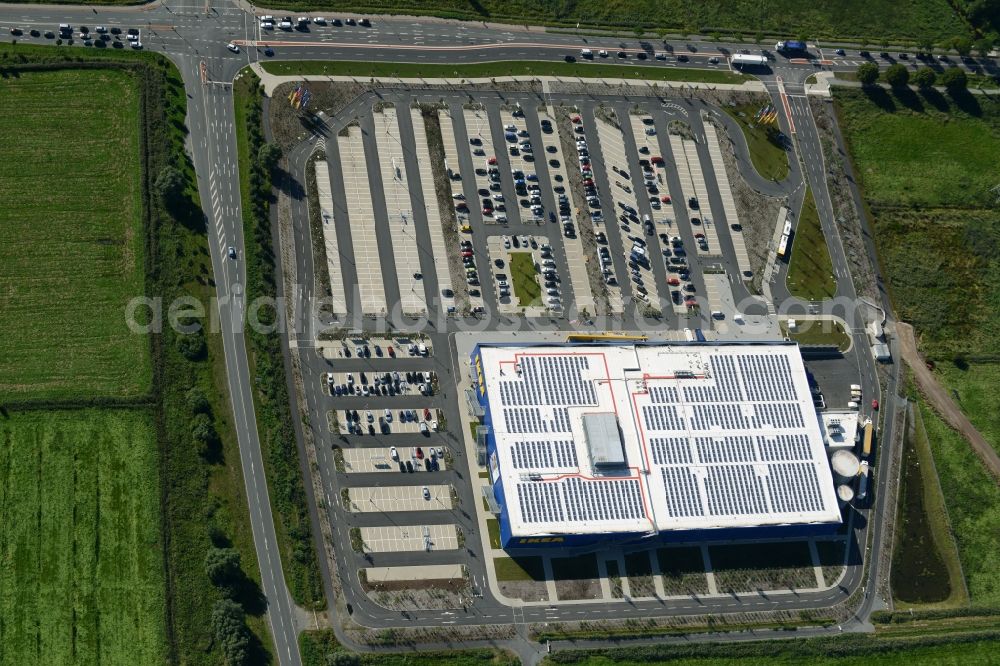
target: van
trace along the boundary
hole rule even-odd
[[[291,22],[286,20],[284,20],[279,23],[279,28],[282,30],[288,31],[292,30],[292,26],[293,27]]]
[[[856,384],[852,384],[851,386],[850,384],[850,390],[853,394],[855,392],[860,394],[862,390],[862,389],[861,385]]]
[[[859,408],[859,403],[854,401],[850,401],[847,405],[847,408],[851,410],[858,410]]]
[[[580,52],[581,56],[582,57],[586,59],[592,59],[593,57],[593,53],[591,49],[587,48],[583,48]]]

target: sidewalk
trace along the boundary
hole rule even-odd
[[[696,89],[727,90],[751,92],[766,92],[765,86],[759,81],[753,80],[740,84],[658,81],[639,79],[593,78],[580,77],[570,78],[548,76],[503,76],[499,77],[469,78],[409,78],[387,77],[373,79],[376,84],[417,85],[423,86],[432,85],[462,86],[475,85],[487,85],[506,82],[540,82],[544,87],[553,83],[574,84],[597,84],[609,86],[643,86],[659,91],[674,89]],[[283,83],[309,81],[368,83],[373,80],[370,76],[295,75],[274,75],[265,71],[260,62],[255,62],[249,66],[260,78],[267,96],[272,96],[273,90]]]

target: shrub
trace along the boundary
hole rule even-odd
[[[250,643],[249,632],[245,623],[245,614],[242,608],[235,602],[229,599],[221,599],[214,604],[212,612],[212,625],[216,640],[222,648],[229,666],[240,666],[248,661]]]
[[[188,409],[195,414],[209,414],[211,411],[211,406],[207,397],[203,391],[198,387],[193,387],[186,393],[186,398]]]
[[[937,82],[937,74],[932,68],[925,66],[917,70],[913,75],[912,80],[915,85],[922,89],[929,89]]]
[[[904,87],[908,84],[910,76],[908,71],[904,65],[897,63],[887,68],[884,75],[886,82],[894,88],[900,88]]]
[[[856,75],[859,82],[866,86],[871,85],[877,81],[879,74],[879,70],[878,65],[872,62],[867,62],[858,66]]]
[[[958,92],[967,88],[968,81],[965,72],[957,67],[946,69],[941,78],[941,83],[951,92]]]
[[[176,343],[178,351],[187,359],[191,361],[199,361],[205,358],[207,351],[207,346],[202,332],[198,331],[190,334],[181,334],[176,337]]]
[[[224,548],[212,547],[207,553],[205,561],[205,571],[212,583],[218,587],[228,587],[240,582],[243,576],[241,569],[241,558],[239,552],[232,548]]]

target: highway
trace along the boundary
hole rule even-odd
[[[52,30],[62,23],[140,28],[145,49],[166,54],[179,67],[187,90],[190,144],[208,227],[221,318],[227,373],[256,550],[276,653],[281,664],[301,664],[296,637],[301,628],[283,576],[256,425],[244,334],[243,263],[244,249],[231,80],[247,64],[264,58],[265,41],[273,47],[275,60],[316,59],[443,63],[474,63],[501,59],[560,60],[584,47],[612,51],[607,63],[619,62],[613,53],[622,48],[634,54],[647,49],[663,50],[662,42],[546,32],[542,30],[430,19],[374,17],[372,28],[348,27],[261,35],[255,15],[277,13],[232,0],[207,3],[188,0],[131,7],[0,5],[0,28],[7,39],[10,26],[24,30],[20,43],[52,43],[43,37],[30,37],[29,29]],[[832,604],[847,597],[862,581],[861,567],[852,567],[841,588],[791,599],[784,597],[694,599],[665,606],[655,602],[572,604],[556,608],[528,607],[515,612],[485,594],[460,615],[438,611],[412,612],[405,617],[372,604],[356,582],[359,554],[339,552],[338,568],[357,621],[372,627],[530,622],[786,608],[807,608]],[[769,185],[776,192],[796,187],[804,176],[814,193],[838,279],[838,296],[856,298],[823,175],[822,146],[804,95],[803,80],[820,69],[853,70],[857,65],[850,59],[794,61],[778,56],[770,71],[760,76],[780,110],[783,129],[794,137],[798,155],[806,157],[784,183]],[[672,51],[685,54],[690,62],[680,63],[673,54],[664,61],[628,59],[628,67],[685,67],[726,70],[725,55],[743,49],[758,51],[759,45],[716,43],[696,38],[674,41]],[[863,330],[852,330],[867,396],[877,394],[876,374]],[[364,521],[335,502],[326,502],[326,516],[320,517],[313,501],[313,521],[329,519],[339,533]],[[856,538],[863,544],[872,526],[874,553],[880,552],[885,496],[876,490],[875,518],[856,528]],[[463,366],[452,355],[445,330],[430,336],[441,354],[434,359],[441,374]],[[476,537],[470,540],[471,578],[481,581],[485,575]],[[311,259],[306,251],[297,260],[298,284],[313,285]],[[305,145],[289,154],[290,166],[299,173],[311,148]],[[307,391],[307,409],[314,421],[326,407],[317,404],[317,391]],[[443,401],[449,421],[459,423],[457,395]],[[468,483],[458,483],[461,505],[478,501]],[[883,414],[896,410],[894,383],[890,382]],[[314,378],[327,369],[315,359],[302,370]],[[869,593],[857,616],[863,621],[877,600]],[[323,487],[336,489],[336,479],[323,476],[333,465],[321,464]],[[885,487],[889,465],[879,465],[877,489]],[[885,419],[882,441],[892,442],[892,419]],[[230,53],[225,44],[232,40],[244,46],[239,54]],[[878,577],[878,558],[871,558],[870,578]],[[394,557],[373,556],[375,563],[394,563]],[[884,289],[880,306],[892,313]],[[467,516],[462,528],[474,530],[474,520]],[[230,245],[237,251],[237,261],[226,257]],[[328,595],[332,595],[329,572],[325,572]],[[209,82],[201,81],[202,62]],[[459,453],[458,468],[468,469]],[[326,446],[320,456],[332,455]],[[62,48],[87,48],[79,44]]]

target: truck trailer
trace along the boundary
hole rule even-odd
[[[805,42],[797,40],[788,40],[786,41],[780,41],[776,43],[775,48],[778,52],[785,53],[805,52],[807,50],[807,46]]]
[[[733,66],[738,67],[766,67],[768,62],[767,58],[761,55],[739,54],[734,54],[730,61]]]

